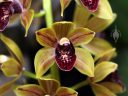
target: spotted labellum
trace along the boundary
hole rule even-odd
[[[21,13],[22,11],[22,7],[19,1],[17,0],[13,0],[9,1],[11,0],[5,0],[7,1],[0,2],[0,32],[2,32],[6,27],[9,21],[10,17],[14,14]]]
[[[66,38],[62,38],[56,48],[55,55],[56,53],[56,58],[55,56],[58,65],[59,67],[60,69],[61,67],[61,70],[69,71],[72,70],[74,64],[76,59],[75,50],[71,42]]]
[[[96,11],[98,6],[99,0],[80,0],[82,4],[88,8],[89,10],[93,12]]]

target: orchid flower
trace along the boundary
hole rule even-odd
[[[17,87],[15,91],[16,95],[17,96],[78,96],[78,93],[74,90],[70,88],[64,87],[60,87],[60,83],[57,81],[53,79],[39,79],[38,82],[39,80],[39,85],[33,84],[22,85]]]
[[[86,28],[81,28],[83,27],[76,28],[74,24],[75,23],[63,21],[61,22],[57,22],[53,24],[51,28],[45,28],[41,29],[36,32],[36,38],[39,44],[45,47],[41,49],[40,49],[37,53],[34,60],[35,64],[35,69],[37,77],[38,78],[40,78],[55,62],[56,60],[56,63],[61,70],[65,71],[69,71],[73,69],[73,66],[83,74],[85,74],[91,77],[93,77],[94,67],[94,62],[92,57],[90,53],[84,49],[80,48],[79,45],[89,43],[93,38],[95,34],[96,33]]]

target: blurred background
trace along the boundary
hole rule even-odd
[[[118,54],[116,58],[113,61],[119,64],[119,72],[120,76],[126,87],[128,90],[128,0],[109,0],[113,10],[117,15],[117,19],[115,21],[110,27],[105,30],[105,36],[108,41],[110,41],[113,46],[117,48],[117,52]],[[36,53],[41,47],[36,41],[35,36],[35,31],[41,28],[46,26],[44,21],[44,17],[42,17],[34,20],[29,31],[28,37],[24,37],[24,33],[25,31],[19,22],[16,23],[14,27],[14,24],[13,26],[6,29],[4,33],[5,35],[11,38],[18,44],[22,51],[24,55],[24,57],[26,61],[26,69],[30,70],[30,71],[34,72],[33,61],[34,63],[34,57]],[[60,71],[61,81],[62,85],[68,86],[72,86],[72,85],[85,79],[87,77],[82,75],[79,72],[74,69],[70,72],[64,72]],[[54,21],[67,20],[69,21],[72,20],[73,11],[75,4],[74,0],[72,2],[69,7],[65,10],[64,17],[65,18],[60,17],[60,7],[59,0],[52,0],[54,17]],[[88,96],[93,96],[92,92],[90,90],[89,86],[77,90],[80,92],[79,96],[84,96],[83,94],[87,95]],[[39,12],[39,9],[42,8],[41,5],[41,0],[33,0],[32,8],[34,8],[36,12]],[[113,31],[114,29],[115,31],[115,25],[118,30],[119,34],[119,38],[118,39],[116,43],[111,35]],[[24,77],[23,76],[19,82],[22,84],[24,84],[24,82],[32,83],[36,83],[38,81],[27,79]],[[0,42],[0,54],[8,54],[8,53],[4,45]],[[123,92],[125,93],[118,95],[121,96],[128,96],[128,91]],[[9,92],[9,95],[8,94],[4,96],[16,96],[12,93],[12,95]],[[4,83],[3,82],[3,76],[0,80],[0,84]],[[76,79],[74,79],[72,80],[71,76]],[[85,93],[85,90],[89,90],[87,91]],[[2,76],[1,74],[0,77]]]

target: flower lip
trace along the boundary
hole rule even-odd
[[[97,10],[99,2],[99,0],[80,0],[82,4],[88,8],[91,12],[95,12]]]
[[[69,40],[70,39],[68,39],[64,37],[64,38],[61,39],[58,44],[55,50],[55,58],[58,66],[61,70],[65,71],[69,71],[73,69],[76,59],[75,50],[73,45],[72,44]]]

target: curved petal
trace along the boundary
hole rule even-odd
[[[91,86],[95,95],[98,96],[117,96],[115,94],[105,87],[101,85],[97,84],[91,84]]]
[[[48,72],[48,70],[53,64],[55,60],[55,56],[54,53],[55,49],[49,48],[43,48],[39,50],[36,54],[34,61],[35,69],[37,78],[40,78],[47,70]]]
[[[20,86],[16,88],[15,92],[17,96],[45,96],[45,92],[43,92],[42,88],[40,86],[32,84],[28,85],[26,85]]]
[[[111,73],[115,71],[117,69],[118,65],[117,64],[112,62],[104,61],[105,62],[101,62],[101,63],[96,65],[95,70],[94,76],[95,75],[93,79],[95,83],[96,82],[97,82],[101,81],[107,76]]]
[[[78,96],[78,93],[74,90],[70,88],[65,87],[61,87],[57,90],[56,95],[57,96]]]
[[[75,68],[80,72],[83,74],[88,75],[90,77],[94,77],[94,61],[90,53],[84,49],[80,48],[76,48],[76,54],[77,58],[75,64]]]
[[[52,79],[48,79],[42,78],[44,79],[40,79],[38,80],[41,87],[43,88],[44,92],[47,92],[45,93],[51,95],[49,96],[54,96],[57,90],[60,86],[60,83],[56,80]]]
[[[108,0],[99,0],[99,5],[97,11],[93,12],[92,14],[93,14],[97,17],[105,19],[112,19],[113,17],[113,15],[111,7]]]
[[[63,16],[63,13],[66,8],[67,8],[71,1],[72,0],[60,0],[61,8],[61,16]]]
[[[55,46],[57,42],[56,35],[54,31],[52,29],[48,28],[44,28],[39,30],[36,32],[36,38],[39,44],[43,46],[50,47],[55,47]]]
[[[70,31],[71,30],[74,28],[74,23],[65,21],[61,21],[63,22],[58,22],[54,23],[52,27],[56,33],[57,37],[59,40],[63,37],[66,37],[67,35]]]
[[[16,43],[14,41],[7,37],[2,34],[0,34],[0,39],[7,47],[12,56],[22,65],[24,64],[23,54],[22,53],[20,49]]]
[[[96,33],[86,28],[78,28],[76,29],[75,29],[68,34],[68,37],[69,39],[73,44],[75,46],[83,44],[86,44],[90,42],[93,38],[95,34]]]
[[[82,44],[82,48],[83,47],[89,50],[92,54],[97,55],[101,54],[110,49],[112,49],[112,45],[107,41],[103,39],[97,37],[93,38],[93,39],[90,43],[86,44]]]
[[[25,29],[26,33],[25,34],[25,38],[27,36],[28,32],[29,29],[34,18],[34,10],[30,9],[28,10],[24,10],[21,15],[21,23]]]
[[[90,16],[91,15],[89,11],[84,8],[84,7],[76,5],[74,16],[73,21],[75,23],[77,27],[85,27],[85,25],[86,25],[88,20]],[[83,21],[84,21],[84,22],[83,23]]]
[[[125,91],[124,87],[123,86],[113,82],[101,82],[100,84],[107,88],[113,92],[117,94],[117,93],[121,93]]]
[[[14,77],[19,75],[22,70],[22,66],[13,58],[9,58],[6,62],[2,63],[1,68],[1,69],[5,76],[10,77]]]
[[[113,14],[112,18],[110,19],[105,19],[99,18],[95,16],[90,19],[89,20],[86,24],[85,27],[91,29],[89,30],[93,30],[95,32],[101,32],[107,28],[107,27],[113,23],[117,16],[115,15],[117,14]]]
[[[112,49],[109,49],[97,55],[94,59],[96,62],[99,58],[99,62],[104,61],[108,61],[117,55],[116,50],[115,48],[110,48]]]

